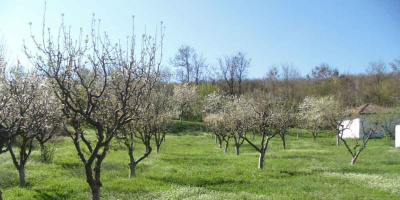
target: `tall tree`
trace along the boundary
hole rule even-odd
[[[185,83],[190,83],[191,81],[191,74],[193,70],[193,67],[191,61],[194,53],[194,49],[191,47],[187,45],[182,45],[179,49],[177,53],[174,58],[170,61],[172,65],[173,65],[178,68],[178,73],[177,71],[178,77],[182,83],[187,82]]]
[[[293,101],[298,95],[297,96],[298,93],[296,85],[296,81],[300,79],[300,73],[294,66],[288,65],[286,65],[288,64],[280,66],[282,67],[282,87],[283,85],[282,98],[283,98],[288,101]]]
[[[243,52],[239,52],[234,58],[234,63],[236,66],[236,75],[238,82],[238,93],[239,95],[242,94],[242,80],[246,78],[248,70],[250,66],[251,59],[246,59],[245,55]]]
[[[375,103],[380,104],[378,105],[383,105],[389,101],[385,97],[383,85],[384,80],[386,71],[386,64],[381,61],[376,61],[378,62],[370,62],[366,70],[367,74],[373,78],[369,81],[369,86],[365,88],[368,93],[366,96]]]
[[[334,77],[338,77],[339,73],[337,69],[334,69],[329,66],[329,64],[325,63],[321,63],[320,65],[316,66],[312,69],[311,76],[310,78],[315,82],[314,86],[316,87],[315,89],[315,93],[319,96],[323,96],[327,95],[331,91],[333,87],[330,80]]]
[[[50,79],[58,99],[63,106],[63,113],[72,129],[66,128],[73,142],[79,157],[85,168],[86,180],[91,189],[93,199],[100,200],[101,176],[101,167],[110,147],[110,143],[118,131],[136,118],[143,99],[150,92],[154,82],[158,80],[154,78],[154,74],[158,74],[159,67],[161,63],[162,51],[163,32],[163,28],[161,23],[161,39],[160,44],[156,44],[156,39],[143,33],[142,38],[142,47],[138,56],[135,50],[135,35],[131,36],[127,47],[111,42],[107,34],[100,34],[99,22],[93,18],[91,33],[85,38],[82,32],[77,40],[73,39],[70,29],[66,27],[63,19],[59,29],[59,34],[54,41],[49,28],[46,35],[45,20],[43,20],[42,39],[38,39],[32,35],[32,39],[36,46],[37,53],[31,54],[26,47],[25,52],[37,69]],[[96,136],[93,140],[89,141],[85,130],[82,126],[84,122],[94,128]],[[127,53],[122,49],[128,49]]]
[[[206,69],[208,68],[205,58],[204,59],[203,55],[199,55],[196,53],[194,53],[192,58],[193,66],[193,72],[192,74],[193,80],[196,86],[198,86],[202,80],[205,80],[204,74]]]
[[[193,47],[192,47],[188,45],[182,45],[179,49],[174,58],[170,61],[172,65],[179,69],[177,69],[177,76],[181,83],[189,83],[194,82],[196,86],[198,85],[203,78],[204,72],[204,71],[207,67],[206,61],[202,55],[198,55]]]
[[[235,88],[237,84],[238,86],[238,93],[241,94],[242,92],[242,82],[245,78],[247,74],[248,69],[250,66],[250,59],[246,58],[244,53],[240,52],[236,55],[230,56],[226,56],[223,58],[218,58],[220,74],[221,78],[225,81],[229,89],[229,94],[234,96],[235,92]]]
[[[267,72],[266,77],[266,83],[268,87],[269,91],[269,92],[274,98],[278,97],[278,91],[279,77],[280,77],[278,68],[274,65],[272,66],[270,66]]]

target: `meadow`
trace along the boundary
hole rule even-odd
[[[287,137],[287,149],[283,150],[280,139],[276,137],[272,140],[266,155],[265,168],[261,170],[257,169],[258,153],[249,145],[244,142],[239,156],[235,155],[233,146],[229,146],[229,153],[225,155],[223,149],[219,149],[210,133],[204,132],[204,125],[200,123],[191,123],[185,122],[175,124],[171,134],[168,134],[159,154],[153,153],[137,166],[137,177],[129,179],[128,156],[126,149],[115,141],[112,145],[112,149],[103,163],[102,172],[102,179],[103,185],[101,193],[103,199],[111,200],[116,199],[399,199],[400,193],[400,149],[396,149],[386,138],[370,140],[367,147],[362,153],[354,166],[350,165],[351,157],[343,146],[335,147],[335,136],[329,132],[323,132],[314,142],[309,134],[304,131],[292,129]],[[83,166],[77,155],[70,137],[61,137],[51,143],[55,146],[55,156],[52,163],[46,164],[40,162],[39,149],[35,149],[26,167],[26,178],[28,186],[24,188],[18,187],[18,173],[13,164],[8,153],[0,155],[0,184],[5,200],[60,199],[90,199],[90,190],[85,180],[85,175]],[[145,150],[139,145],[135,155],[139,156]],[[295,133],[302,131],[298,140]]]

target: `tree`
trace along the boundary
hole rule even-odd
[[[220,130],[223,126],[221,122],[218,115],[216,114],[221,114],[224,112],[226,101],[226,97],[220,94],[219,93],[218,91],[214,91],[206,96],[204,100],[204,103],[202,107],[203,121],[205,122],[207,129],[211,131],[215,136],[215,143],[219,143],[219,147],[222,148],[222,140],[220,137],[221,134],[218,132],[222,131]]]
[[[288,124],[287,117],[286,118],[287,113],[285,109],[285,103],[279,101],[273,100],[263,97],[261,98],[259,97],[252,102],[252,108],[254,118],[254,122],[260,132],[261,136],[260,146],[255,145],[252,141],[248,139],[246,135],[241,135],[247,143],[248,143],[260,153],[258,165],[258,169],[262,169],[264,165],[265,156],[269,143],[269,141],[277,135],[278,135],[287,128]]]
[[[286,138],[287,130],[290,126],[294,124],[296,119],[296,110],[294,104],[290,101],[280,101],[279,104],[278,108],[276,111],[275,117],[275,121],[274,122],[276,127],[280,127],[277,130],[282,142],[282,146],[285,151],[286,147]]]
[[[67,118],[69,126],[66,130],[73,141],[79,157],[85,168],[86,180],[91,189],[93,199],[100,199],[101,177],[101,166],[108,152],[110,144],[118,131],[138,117],[139,109],[143,100],[151,90],[154,82],[154,74],[158,74],[162,56],[162,50],[163,28],[161,24],[161,42],[157,44],[156,39],[143,33],[142,38],[142,47],[138,56],[135,50],[135,35],[131,36],[126,48],[118,44],[113,44],[107,34],[101,35],[99,29],[97,20],[93,19],[91,33],[85,39],[82,30],[78,40],[74,40],[70,31],[64,24],[63,19],[59,30],[58,39],[54,41],[49,28],[45,35],[45,20],[43,20],[42,41],[32,35],[32,39],[36,46],[37,53],[31,54],[25,46],[25,52],[35,67],[44,75],[50,79],[56,95],[63,107],[63,115]],[[86,124],[94,129],[96,136],[92,140],[88,140],[83,124]],[[122,49],[128,49],[127,53]]]
[[[251,59],[246,59],[245,55],[243,52],[239,52],[233,59],[234,65],[236,65],[236,75],[238,82],[239,90],[238,88],[238,93],[241,94],[242,94],[242,82],[245,77],[246,79],[248,69],[250,66]]]
[[[298,94],[297,90],[296,83],[295,81],[299,80],[301,76],[300,77],[300,73],[294,66],[286,65],[282,65],[282,88],[283,86],[282,95],[281,99],[282,98],[285,100],[289,101],[293,101]]]
[[[193,64],[193,74],[192,72],[194,83],[195,81],[195,85],[198,86],[200,82],[201,81],[205,79],[204,76],[205,70],[206,70],[208,66],[207,66],[205,58],[201,54],[200,56],[196,53],[194,53],[193,56],[192,60]]]
[[[165,135],[169,129],[170,124],[173,116],[169,93],[171,93],[162,85],[156,85],[153,89],[149,96],[144,101],[143,107],[141,109],[138,119],[134,120],[125,128],[124,127],[117,137],[128,149],[129,161],[129,178],[136,176],[136,168],[138,164],[150,155],[153,149],[151,146],[151,140],[154,135],[156,146],[156,151],[158,154],[161,145],[165,139]],[[139,143],[143,144],[145,147],[145,153],[136,159],[134,151]]]
[[[159,152],[161,145],[165,140],[165,136],[170,129],[171,129],[173,116],[174,116],[173,110],[173,106],[171,97],[167,87],[162,86],[153,93],[152,100],[152,104],[149,112],[151,112],[153,116],[152,122],[155,129],[153,134],[155,139],[156,149],[156,153],[160,153]]]
[[[368,96],[370,100],[371,99],[376,103],[380,105],[383,105],[387,100],[384,93],[383,86],[384,78],[386,71],[386,65],[382,61],[378,61],[376,62],[370,62],[368,67],[367,68],[366,72],[372,77],[372,80],[370,80],[370,87],[366,88],[368,92]]]
[[[224,59],[220,58],[218,59],[220,71],[220,75],[224,80],[228,86],[230,95],[234,95],[235,93],[235,88],[238,83],[239,87],[239,94],[243,93],[242,92],[242,82],[245,77],[246,77],[248,68],[250,67],[250,59],[246,59],[245,54],[241,52],[240,51],[237,55],[231,56],[225,56],[225,58]]]
[[[350,110],[345,107],[338,101],[333,98],[333,96],[328,96],[324,97],[320,97],[319,101],[320,101],[321,108],[320,113],[321,111],[323,116],[322,118],[325,122],[328,128],[335,130],[336,135],[337,137],[336,141],[336,145],[339,146],[340,140],[340,134],[348,127],[343,127],[343,122],[346,118],[347,117],[351,115]]]
[[[182,45],[179,49],[174,58],[170,61],[172,65],[178,68],[177,75],[181,82],[184,83],[188,83],[195,82],[196,87],[203,78],[203,75],[204,71],[207,67],[206,61],[203,57],[202,55],[198,55],[193,47],[191,47],[187,45]]]
[[[314,79],[321,80],[330,78],[339,76],[339,73],[337,69],[331,69],[331,68],[328,63],[323,63],[318,66],[315,66],[312,70],[312,74],[311,74]]]
[[[226,104],[225,115],[226,129],[230,132],[231,136],[234,140],[235,150],[237,156],[240,152],[239,150],[244,141],[243,137],[250,128],[251,121],[253,113],[251,111],[251,104],[248,103],[252,100],[249,100],[243,97],[235,97]]]
[[[327,63],[323,63],[318,66],[316,66],[312,69],[311,76],[312,80],[315,81],[316,93],[319,96],[323,96],[328,95],[328,94],[332,89],[333,85],[331,83],[331,79],[339,76],[339,73],[337,69],[332,69]]]
[[[400,59],[396,59],[392,62],[388,64],[392,67],[392,74],[396,83],[397,87],[394,87],[396,90],[394,91],[400,91]],[[400,95],[398,92],[393,92],[392,96],[393,95],[396,99],[397,97],[397,103],[399,103]],[[393,88],[393,86],[391,87]]]
[[[191,47],[187,45],[182,45],[179,49],[177,55],[176,53],[175,58],[170,61],[172,65],[173,65],[178,68],[179,68],[177,74],[182,83],[190,83],[191,79],[191,72],[193,71],[193,67],[191,62],[193,54],[194,54],[194,49]]]
[[[204,100],[204,103],[202,107],[202,111],[204,115],[211,114],[213,114],[221,112],[224,110],[226,102],[226,97],[220,94],[219,95],[219,91],[214,91],[206,96]]]
[[[227,149],[229,145],[229,139],[232,138],[234,139],[235,151],[237,155],[239,155],[241,146],[244,142],[243,136],[250,127],[252,114],[251,111],[251,106],[246,98],[242,97],[225,97],[215,92],[207,96],[205,103],[203,107],[203,111],[207,114],[204,120],[206,124],[214,133],[216,137],[216,142],[220,143],[219,144],[220,148],[222,147],[222,142],[225,141],[225,153],[227,153]]]
[[[139,163],[150,155],[152,151],[152,148],[150,144],[151,139],[152,135],[152,127],[150,127],[150,123],[147,122],[147,119],[142,119],[144,120],[133,121],[121,130],[121,134],[120,132],[121,137],[119,139],[123,140],[124,144],[128,148],[129,162],[130,169],[129,178],[136,176],[136,167]],[[145,151],[143,155],[137,159],[135,159],[134,152],[134,151],[136,144],[135,139],[138,139],[145,147]]]
[[[340,138],[352,158],[350,164],[353,165],[355,164],[357,159],[361,153],[366,147],[367,144],[373,133],[380,130],[382,125],[378,123],[380,122],[374,118],[368,118],[368,120],[362,121],[361,122],[361,130],[363,134],[362,133],[361,139],[355,137],[351,139],[353,139],[353,143],[352,147],[351,144],[343,138],[343,131],[341,131]],[[365,124],[369,124],[368,126]]]
[[[215,135],[219,145],[220,150],[222,147],[222,143],[225,142],[225,146],[224,151],[226,155],[228,150],[229,145],[229,141],[231,137],[231,134],[227,131],[225,126],[226,124],[226,120],[225,116],[223,112],[219,112],[221,113],[215,113],[207,115],[204,119],[204,121],[206,125]]]
[[[39,142],[42,162],[48,162],[50,161],[45,152],[45,151],[49,151],[48,147],[44,144],[53,138],[60,135],[63,131],[64,123],[64,119],[61,110],[61,106],[57,98],[50,87],[50,83],[47,82],[47,79],[44,79],[41,84],[42,86],[40,96],[41,101],[44,101],[41,103],[43,106],[42,111],[40,115],[36,116],[37,124],[37,131],[35,135],[36,140]]]
[[[300,123],[302,127],[308,129],[311,133],[314,141],[315,141],[319,133],[321,128],[325,127],[326,122],[324,119],[324,114],[323,110],[325,105],[323,99],[315,97],[306,97],[303,101],[299,106],[299,117]]]
[[[9,124],[13,125],[14,124],[19,120],[18,118],[14,118],[10,121],[12,111],[11,100],[11,95],[10,90],[7,83],[6,71],[7,63],[5,60],[5,44],[2,40],[0,43],[0,100],[0,153],[3,153],[8,152],[9,145],[11,137],[9,134],[11,131],[12,127],[5,127]],[[7,122],[11,122],[11,123],[7,123]],[[1,194],[1,190],[0,193]],[[1,199],[1,195],[0,196]]]
[[[10,139],[8,136],[8,132],[3,125],[3,120],[5,120],[1,117],[4,113],[4,108],[7,107],[7,103],[9,100],[8,93],[3,81],[4,75],[4,70],[6,66],[6,64],[4,60],[3,51],[3,45],[4,44],[0,43],[0,93],[2,97],[0,97],[0,148],[0,154],[8,152],[10,143]],[[2,195],[1,186],[0,189],[0,200],[3,200]]]
[[[40,131],[42,129],[49,124],[54,122],[50,121],[52,116],[58,115],[60,111],[60,105],[53,102],[53,93],[47,89],[46,81],[41,81],[42,77],[39,77],[36,73],[24,72],[20,66],[17,66],[10,69],[8,73],[3,71],[1,81],[2,92],[7,99],[2,99],[0,114],[2,133],[0,136],[2,141],[6,141],[0,146],[6,146],[6,148],[10,154],[13,162],[19,173],[20,187],[25,187],[26,183],[25,178],[25,167],[33,149],[33,141]],[[15,139],[16,143],[12,144],[11,139]],[[18,155],[14,154],[18,150]]]
[[[183,83],[185,84],[174,86],[173,95],[174,109],[177,113],[179,116],[181,122],[183,121],[183,117],[191,114],[195,114],[197,111],[197,107],[199,99],[197,92],[197,87],[195,86],[191,86],[187,83]]]
[[[267,72],[266,77],[266,81],[267,85],[269,85],[270,92],[272,96],[272,97],[276,98],[278,95],[278,90],[279,76],[279,71],[277,67],[273,65],[272,67],[271,65]]]

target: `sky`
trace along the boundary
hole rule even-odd
[[[64,22],[70,26],[72,31],[78,32],[81,27],[88,34],[93,13],[101,20],[101,28],[109,34],[114,41],[123,40],[132,33],[132,15],[135,15],[135,34],[140,35],[144,32],[154,35],[162,20],[165,28],[163,65],[170,65],[169,59],[175,55],[181,45],[189,45],[206,58],[209,64],[216,65],[219,57],[233,55],[240,51],[245,52],[247,57],[251,59],[251,67],[248,74],[248,78],[260,78],[264,76],[271,65],[289,64],[297,68],[302,75],[310,74],[312,68],[322,63],[328,63],[331,67],[336,68],[342,73],[364,73],[370,61],[382,61],[388,63],[400,58],[400,0],[277,0],[167,0],[126,1],[118,0],[109,1],[101,0],[71,0],[67,1],[55,0],[47,0],[46,25],[55,31],[61,23],[61,14],[64,14]],[[40,37],[44,10],[44,0],[0,0],[0,36],[6,41],[10,63],[18,58],[23,65],[30,65],[22,49],[24,39],[32,51],[30,35],[29,22],[32,22],[33,34]]]

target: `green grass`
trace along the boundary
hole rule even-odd
[[[300,133],[300,139],[296,140],[295,130],[291,130],[287,140],[287,149],[283,151],[279,138],[273,139],[267,152],[264,170],[257,170],[258,154],[247,144],[242,145],[240,157],[235,155],[233,146],[229,146],[229,152],[226,156],[209,134],[200,132],[200,127],[205,127],[200,123],[190,123],[186,122],[182,124],[175,124],[176,131],[186,127],[193,127],[167,136],[166,141],[162,146],[159,154],[153,153],[138,166],[136,178],[128,179],[128,156],[125,149],[114,143],[102,166],[102,194],[103,199],[240,199],[399,199],[400,193],[400,150],[389,146],[386,139],[371,140],[354,167],[350,165],[350,156],[343,146],[335,147],[335,137],[328,132],[324,133],[314,143],[311,137],[304,132]],[[53,164],[41,164],[37,148],[32,154],[26,168],[28,188],[18,188],[18,174],[8,154],[0,155],[0,185],[3,191],[4,200],[17,199],[90,199],[90,190],[85,180],[85,175],[83,167],[70,138],[61,138],[56,144],[56,152]],[[143,149],[141,146],[138,152],[142,153]]]
[[[204,123],[198,122],[189,122],[185,121],[181,122],[177,120],[178,121],[173,121],[171,129],[171,133],[174,135],[202,135],[205,130],[206,132],[206,127],[205,127]]]

